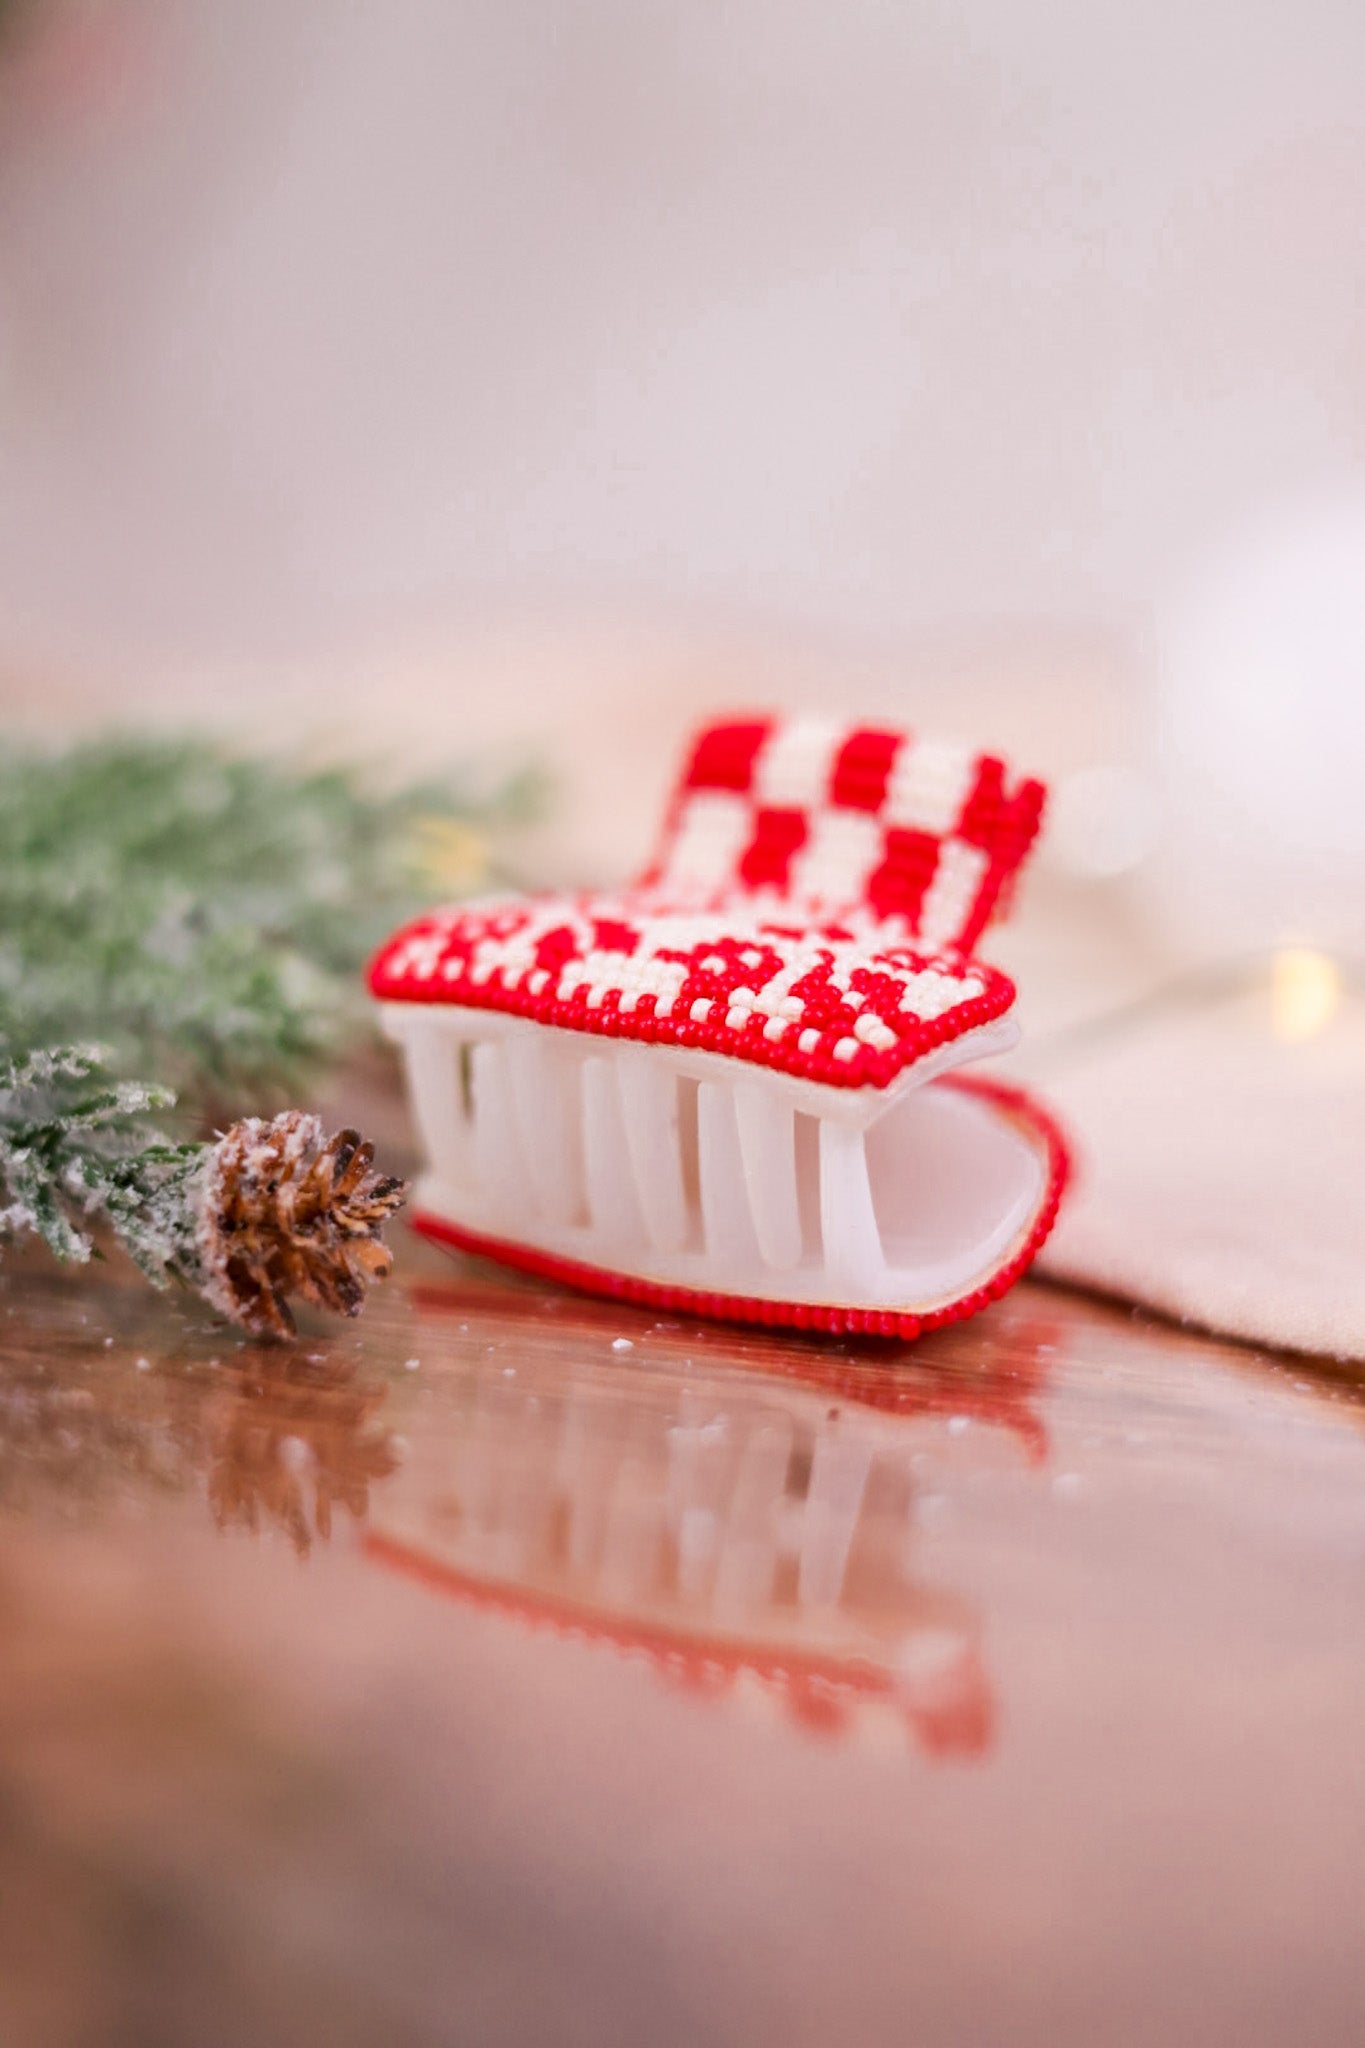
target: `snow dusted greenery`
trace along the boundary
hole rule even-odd
[[[38,1236],[61,1259],[83,1261],[95,1250],[94,1231],[115,1237],[145,1274],[158,1286],[178,1278],[218,1311],[259,1336],[286,1337],[294,1332],[291,1296],[346,1316],[359,1313],[368,1285],[391,1269],[382,1227],[404,1200],[404,1182],[373,1170],[373,1148],[349,1128],[328,1139],[318,1118],[294,1109],[269,1120],[242,1118],[212,1143],[172,1143],[145,1120],[172,1101],[165,1091],[110,1079],[97,1048],[69,1047],[0,1060],[0,1237]]]
[[[156,1284],[178,1278],[257,1334],[288,1334],[290,1295],[351,1315],[388,1264],[381,1227],[403,1199],[402,1183],[371,1170],[371,1148],[349,1129],[326,1141],[317,1121],[280,1105],[371,1024],[360,968],[379,940],[424,903],[487,878],[487,834],[525,812],[537,792],[527,777],[478,798],[452,783],[375,796],[349,771],[302,773],[271,761],[235,759],[205,741],[131,738],[91,742],[57,754],[10,750],[0,762],[0,1242],[36,1236],[60,1259],[84,1261],[111,1235]],[[183,1131],[232,1122],[214,1143],[183,1142],[156,1127],[181,1097]],[[239,1114],[280,1107],[272,1122]],[[130,1077],[155,1072],[157,1086]]]
[[[71,1046],[0,1058],[0,1234],[9,1239],[35,1234],[61,1259],[84,1261],[92,1252],[91,1228],[110,1230],[148,1277],[161,1285],[174,1276],[198,1285],[196,1185],[208,1147],[169,1141],[147,1119],[174,1102],[168,1091],[111,1078],[98,1048]]]
[[[91,1041],[106,1045],[113,1074],[153,1073],[193,1111],[226,1115],[280,1105],[369,1024],[360,970],[369,953],[393,927],[437,895],[453,895],[483,878],[488,835],[525,812],[536,792],[525,776],[480,797],[452,782],[373,795],[351,771],[300,772],[270,760],[233,758],[208,741],[131,737],[92,741],[55,754],[9,748],[0,760],[0,1048],[12,1055]]]

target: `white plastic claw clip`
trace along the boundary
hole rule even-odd
[[[885,730],[756,719],[712,725],[696,741],[670,809],[656,862],[622,894],[507,897],[432,913],[394,935],[371,966],[371,987],[406,1055],[411,1094],[431,1167],[418,1192],[416,1225],[434,1238],[597,1291],[739,1320],[905,1336],[969,1314],[1000,1294],[1028,1265],[1052,1225],[1066,1175],[1066,1148],[1048,1116],[1017,1091],[956,1073],[966,1063],[1015,1043],[1014,985],[973,950],[1037,831],[1044,790],[1029,780],[1009,788],[999,759]]]

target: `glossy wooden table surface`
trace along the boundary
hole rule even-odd
[[[111,1272],[69,1281],[26,1263],[0,1284],[0,2035],[3,2045],[527,2044],[1214,2043],[1365,2042],[1365,1407],[1353,1381],[1191,1337],[1034,1285],[971,1324],[908,1348],[779,1340],[608,1307],[442,1259],[410,1241],[361,1324],[309,1332],[294,1352],[256,1350]]]

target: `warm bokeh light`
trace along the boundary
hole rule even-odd
[[[1271,984],[1272,1028],[1276,1037],[1286,1041],[1310,1040],[1328,1027],[1339,1010],[1341,998],[1341,975],[1335,960],[1323,953],[1309,948],[1286,948],[1278,952],[1273,959]]]

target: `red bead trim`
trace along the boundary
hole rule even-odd
[[[657,1308],[698,1314],[709,1318],[831,1334],[850,1334],[906,1340],[968,1318],[998,1299],[1024,1274],[1051,1232],[1071,1168],[1068,1145],[1056,1121],[1022,1091],[996,1081],[952,1076],[939,1083],[987,1096],[1042,1137],[1047,1155],[1047,1183],[1043,1203],[1025,1242],[1009,1262],[965,1298],[921,1314],[823,1304],[796,1303],[694,1290],[612,1271],[470,1230],[428,1211],[415,1211],[411,1226],[434,1241],[590,1292]]]
[[[1022,781],[1012,795],[1005,795],[1004,764],[994,756],[982,756],[974,789],[963,810],[958,829],[962,837],[988,854],[989,865],[972,911],[957,940],[963,951],[971,950],[989,922],[1008,908],[1008,891],[1039,830],[1046,798],[1045,786],[1034,780]]]

